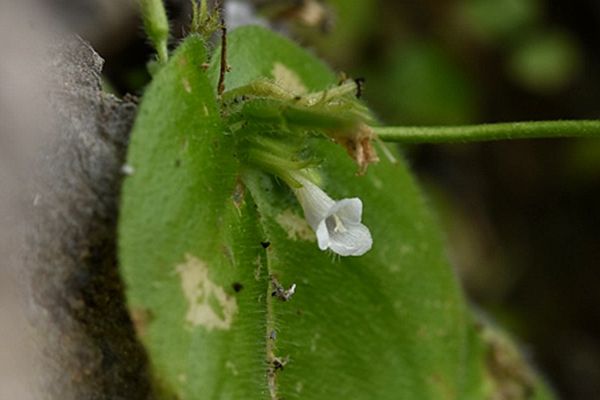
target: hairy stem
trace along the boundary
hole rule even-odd
[[[554,121],[518,122],[460,126],[416,127],[376,127],[372,129],[382,141],[404,143],[460,143],[499,140],[568,137],[593,137],[600,138],[600,120],[562,120]]]
[[[160,63],[166,63],[168,59],[168,49],[169,25],[164,5],[162,0],[140,0],[140,4],[146,33],[151,41],[157,53],[158,59]]]

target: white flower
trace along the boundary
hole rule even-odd
[[[316,234],[319,247],[322,250],[330,249],[341,256],[359,256],[365,254],[372,246],[372,238],[369,229],[361,223],[362,211],[362,201],[358,198],[352,198],[335,201],[316,185],[298,174],[293,174],[294,179],[301,183],[302,187],[292,188],[303,209],[306,220]]]

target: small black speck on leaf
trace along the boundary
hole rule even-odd
[[[262,240],[261,245],[264,249],[267,249],[269,247],[271,243],[268,241],[263,241]]]
[[[288,358],[282,359],[275,357],[272,362],[273,364],[274,371],[283,370],[286,365],[288,361]]]
[[[365,78],[362,78],[360,77],[355,79],[355,82],[357,86],[356,95],[357,98],[361,98],[362,96],[365,80]]]
[[[235,292],[238,293],[244,288],[243,284],[239,283],[240,282],[236,282],[232,284],[232,287]]]

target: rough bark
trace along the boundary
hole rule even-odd
[[[0,63],[0,182],[2,186],[0,201],[0,255],[3,261],[0,267],[0,332],[3,336],[0,346],[0,384],[12,382],[10,389],[5,384],[0,391],[1,398],[72,399],[147,399],[151,397],[145,354],[136,340],[126,306],[116,260],[116,227],[121,168],[136,107],[133,102],[119,99],[102,92],[100,84],[101,58],[81,40],[63,33],[52,32],[34,13],[15,11],[16,3],[1,3],[0,8],[0,34],[7,40]]]

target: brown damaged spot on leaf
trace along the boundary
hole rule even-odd
[[[184,89],[187,93],[191,93],[192,91],[191,85],[188,79],[184,77],[183,79],[182,77],[182,84]]]
[[[132,321],[134,325],[134,328],[138,337],[143,337],[146,335],[149,323],[151,323],[154,318],[153,314],[150,310],[143,308],[133,308],[131,311],[131,315]]]
[[[229,330],[238,311],[238,306],[235,297],[229,296],[223,288],[209,279],[209,271],[207,265],[202,261],[188,254],[187,253],[185,262],[177,266],[176,270],[180,275],[183,293],[188,303],[188,309],[185,318],[186,322],[192,327],[202,326],[210,331],[214,329],[225,330]]]
[[[359,168],[358,175],[362,175],[366,172],[368,165],[378,162],[379,158],[372,144],[373,140],[375,140],[376,136],[372,128],[364,123],[360,123],[358,126],[350,131],[332,132],[330,136],[339,144],[346,149],[347,153],[355,160]]]
[[[233,266],[237,265],[234,252],[231,246],[229,245],[224,244],[220,246],[221,252],[228,261]]]
[[[315,241],[315,235],[305,219],[301,217],[288,208],[276,217],[276,221],[287,234],[288,238],[292,240],[298,240]]]
[[[487,346],[487,351],[485,360],[486,374],[492,388],[491,393],[489,398],[493,400],[523,400],[532,398],[534,394],[534,389],[535,381],[533,372],[515,345],[511,343],[510,339],[488,327],[484,327],[482,333],[483,339]]]
[[[271,73],[274,79],[276,84],[297,96],[305,94],[308,92],[304,84],[299,76],[291,69],[287,67],[282,63],[276,62]]]
[[[262,260],[260,255],[259,254],[253,263],[254,267],[255,265],[254,273],[254,277],[256,281],[260,281],[263,268]]]
[[[243,204],[245,195],[245,186],[242,181],[240,177],[239,176],[236,180],[235,187],[232,196],[233,201],[235,206],[238,211],[239,212]]]

